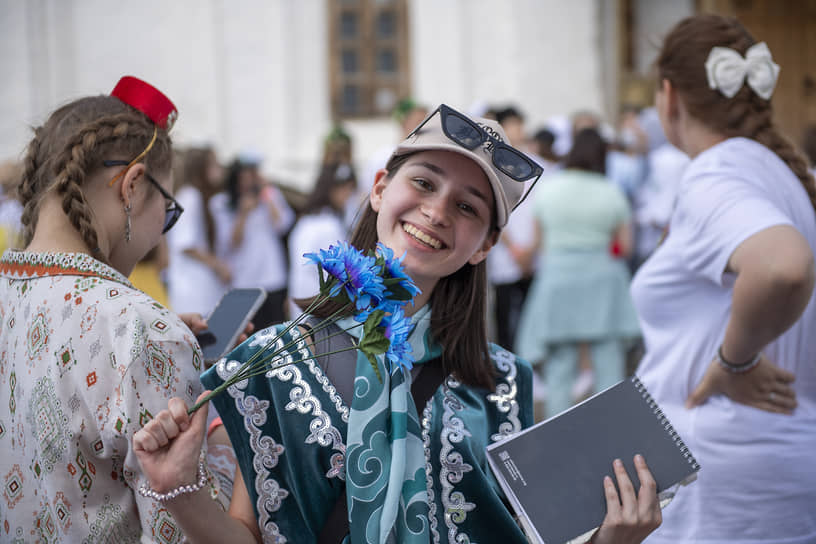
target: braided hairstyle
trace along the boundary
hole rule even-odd
[[[746,52],[756,41],[742,24],[733,18],[709,14],[700,14],[682,20],[672,30],[666,38],[656,63],[660,80],[667,79],[677,91],[690,115],[711,129],[728,137],[744,137],[752,139],[767,147],[783,160],[804,186],[812,205],[816,211],[816,183],[808,170],[807,162],[790,141],[780,133],[773,120],[773,113],[770,101],[759,97],[748,85],[744,85],[733,98],[727,98],[717,90],[709,88],[705,68],[706,59],[714,46],[729,47],[744,56]]]
[[[25,245],[31,241],[36,227],[40,201],[50,191],[55,191],[61,198],[62,209],[89,249],[95,253],[94,257],[105,260],[99,253],[98,235],[94,226],[94,214],[85,197],[83,186],[87,178],[103,166],[102,160],[132,160],[146,148],[153,136],[154,124],[146,115],[111,96],[101,95],[79,99],[57,109],[41,127],[34,128],[34,137],[28,146],[24,164],[24,170],[18,190],[19,198],[23,206],[22,220]],[[143,159],[145,166],[156,172],[165,173],[170,171],[172,154],[170,138],[164,129],[158,129],[157,139],[149,153]]]

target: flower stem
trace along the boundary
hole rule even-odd
[[[350,347],[335,351],[322,354],[315,354],[270,368],[269,363],[273,361],[283,353],[302,340],[300,336],[293,338],[282,346],[269,352],[273,345],[279,340],[308,314],[303,313],[280,332],[269,342],[254,354],[230,377],[211,391],[206,397],[187,410],[188,415],[193,413],[216,396],[222,393],[225,389],[238,382],[290,364],[330,354],[357,349],[356,344]],[[318,332],[336,322],[336,318],[346,309],[347,305],[334,312],[331,316],[324,319],[311,329],[311,333]],[[360,323],[330,334],[318,343],[326,342],[330,338],[343,334],[353,329],[364,325]],[[311,304],[308,309],[313,309]]]

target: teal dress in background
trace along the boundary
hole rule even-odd
[[[527,543],[526,537],[519,528],[488,465],[485,446],[533,424],[531,369],[527,363],[497,346],[490,345],[490,355],[496,370],[496,390],[490,391],[464,386],[448,377],[419,414],[409,394],[404,416],[409,421],[400,432],[424,451],[424,465],[416,474],[416,481],[406,483],[398,499],[399,505],[398,522],[404,525],[401,533],[395,529],[386,541],[372,533],[373,516],[362,508],[351,508],[351,536],[345,542],[406,542],[410,539],[437,543],[480,542]],[[238,383],[213,400],[230,436],[265,542],[313,543],[344,489],[346,445],[350,411],[317,363],[309,359]],[[257,333],[202,375],[202,381],[210,390],[224,381],[283,327],[279,326]],[[387,424],[371,436],[371,451],[363,451],[356,466],[366,474],[385,472],[377,448],[387,451],[391,426]],[[290,333],[296,341],[285,356],[299,357],[309,351],[296,329]],[[354,410],[367,393],[359,363],[356,372]],[[419,500],[408,500],[405,489],[424,480]],[[429,331],[414,332],[412,345],[428,344]]]
[[[557,414],[573,405],[571,390],[577,373],[579,342],[590,346],[596,392],[602,390],[625,378],[625,350],[640,334],[638,319],[629,291],[630,274],[624,261],[611,255],[610,246],[617,229],[629,221],[630,213],[628,202],[620,189],[601,174],[577,170],[565,170],[551,176],[536,188],[533,212],[543,232],[544,252],[524,304],[514,347],[519,356],[536,364],[546,360],[543,370],[547,387],[547,417]]]

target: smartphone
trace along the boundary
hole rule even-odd
[[[235,345],[237,339],[245,329],[248,323],[266,299],[266,292],[260,288],[234,288],[225,293],[207,319],[208,328],[202,331],[196,335],[202,350],[204,360],[207,365],[211,365],[231,350]]]

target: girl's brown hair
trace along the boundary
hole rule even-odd
[[[733,98],[727,98],[717,90],[709,88],[706,75],[705,62],[713,46],[728,47],[743,55],[756,41],[742,24],[733,18],[707,14],[701,14],[684,19],[675,26],[666,38],[656,63],[660,81],[667,79],[677,91],[690,115],[711,129],[728,137],[744,137],[752,139],[767,147],[783,160],[799,179],[806,190],[812,205],[816,210],[816,183],[808,170],[806,161],[789,140],[780,133],[774,122],[771,103],[757,95],[748,85],[744,85]]]
[[[114,97],[102,95],[82,98],[61,107],[52,114],[43,126],[34,128],[34,137],[29,144],[24,162],[24,171],[18,190],[19,198],[23,206],[22,220],[25,245],[30,242],[37,222],[39,204],[44,194],[52,190],[62,197],[62,208],[90,250],[99,253],[98,235],[93,225],[93,211],[87,203],[83,190],[84,181],[97,170],[103,168],[103,160],[131,160],[142,152],[152,140],[155,125],[147,116]],[[170,171],[172,152],[170,139],[166,131],[159,127],[156,141],[143,160],[147,169],[163,174]]]
[[[486,326],[487,314],[487,280],[486,263],[484,260],[476,265],[466,264],[456,272],[439,280],[434,289],[429,302],[432,308],[430,329],[433,337],[443,348],[441,360],[444,373],[452,375],[463,384],[493,390],[495,386],[495,370],[489,357]],[[367,251],[376,247],[378,236],[376,227],[378,215],[367,202],[350,240],[351,244],[360,250]],[[391,158],[386,166],[388,180],[392,178],[411,154]],[[325,317],[338,310],[337,304],[323,304],[314,314],[319,317]],[[302,307],[307,307],[313,298],[295,301]],[[496,223],[495,212],[492,223]],[[496,232],[496,228],[491,228],[491,232]]]
[[[595,128],[585,128],[578,131],[574,138],[573,145],[566,157],[564,163],[564,168],[570,169],[575,169],[603,174],[606,174],[606,159],[608,147],[607,144]]]

